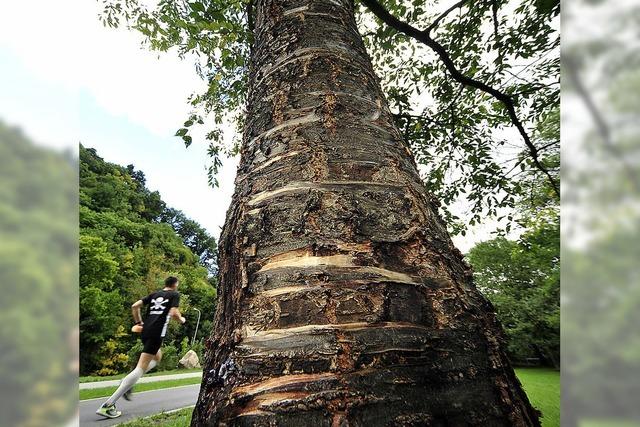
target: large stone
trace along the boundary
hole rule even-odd
[[[198,368],[202,367],[200,365],[198,356],[195,351],[191,350],[189,350],[182,358],[179,362],[180,365],[188,369]]]

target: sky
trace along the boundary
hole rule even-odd
[[[45,0],[5,2],[0,20],[0,120],[19,127],[37,143],[61,149],[66,148],[77,151],[78,143],[94,148],[105,160],[125,166],[131,164],[144,172],[150,189],[159,191],[164,201],[198,222],[217,238],[224,221],[231,198],[238,158],[225,159],[219,178],[221,188],[213,189],[207,185],[206,162],[206,142],[196,140],[188,150],[174,134],[188,115],[187,96],[203,86],[191,63],[179,59],[176,55],[152,53],[141,46],[141,39],[133,32],[104,28],[98,19],[99,2],[88,0],[68,0],[63,4]],[[477,242],[489,239],[495,223],[473,227],[467,235],[454,237],[454,243],[464,253]],[[30,13],[35,7],[40,11],[36,14]]]

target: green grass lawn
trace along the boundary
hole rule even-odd
[[[515,370],[533,406],[542,412],[542,427],[556,427],[560,426],[560,372],[552,369],[536,368],[520,368]]]
[[[516,373],[521,382],[533,405],[543,413],[542,423],[543,427],[560,427],[560,373],[556,370],[536,368],[518,368]],[[154,426],[175,427],[188,427],[190,424],[192,408],[188,408],[169,414],[161,414],[151,417],[132,421],[122,425],[128,427],[150,427]]]
[[[120,425],[124,427],[154,427],[158,426],[169,427],[188,427],[190,424],[193,407],[189,407],[172,413],[164,413],[153,416],[132,421]]]
[[[168,388],[201,383],[201,377],[195,377],[193,378],[186,378],[182,379],[168,380],[146,383],[137,384],[134,389],[134,393],[139,392],[159,389]],[[117,389],[116,385],[112,387],[107,387],[92,389],[85,389],[79,390],[79,399],[83,400],[109,396]]]
[[[586,421],[579,422],[579,427],[638,427],[638,422],[627,421],[605,420],[590,420]]]
[[[120,374],[111,376],[85,376],[79,377],[79,383],[92,382],[104,381],[121,379],[129,373]],[[186,373],[197,372],[202,372],[202,368],[196,368],[194,369],[183,369],[167,371],[157,371],[149,374],[145,374],[145,377],[164,375],[169,375]]]

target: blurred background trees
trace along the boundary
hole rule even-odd
[[[61,425],[70,418],[77,403],[77,372],[73,364],[78,343],[74,331],[77,327],[78,311],[76,302],[78,298],[77,163],[73,155],[35,146],[20,130],[7,126],[0,120],[0,260],[0,286],[3,304],[0,313],[0,414],[0,424],[10,426],[30,426]]]
[[[562,249],[563,377],[563,425],[574,426],[590,420],[595,425],[610,425],[609,420],[627,421],[629,425],[638,425],[640,418],[638,399],[640,392],[640,336],[637,329],[640,321],[639,241],[640,235],[640,158],[638,154],[640,134],[639,120],[640,106],[640,50],[637,42],[640,17],[638,2],[618,2],[615,6],[603,0],[575,0],[566,3],[563,13],[563,79],[562,142],[563,204]]]

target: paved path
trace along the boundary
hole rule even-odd
[[[199,384],[135,393],[131,402],[121,399],[117,402],[117,408],[124,414],[120,417],[115,419],[109,419],[96,415],[95,411],[106,398],[102,398],[80,401],[80,421],[79,425],[82,427],[89,426],[111,426],[126,422],[136,418],[157,414],[162,412],[195,405],[197,399],[200,386]]]
[[[200,372],[193,372],[178,374],[174,374],[143,377],[137,383],[144,383],[168,380],[175,380],[179,379],[201,377],[203,372],[199,371]],[[91,389],[107,387],[118,386],[121,380],[119,379],[117,380],[101,381],[93,382],[79,383],[79,389]]]

